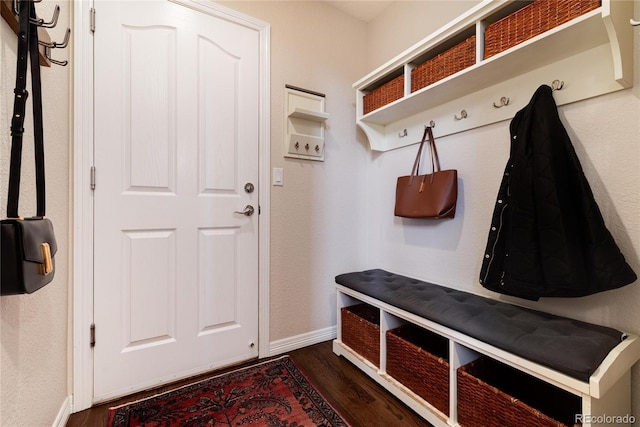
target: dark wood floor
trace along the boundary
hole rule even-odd
[[[431,426],[401,402],[343,358],[333,354],[331,341],[321,343],[288,353],[292,358],[331,404],[353,427],[423,427]],[[97,406],[85,411],[73,414],[66,427],[105,427],[107,408],[150,396],[185,383],[181,383],[141,393],[103,405]],[[188,382],[193,382],[207,377],[191,378]],[[209,376],[223,372],[223,370],[208,375]]]

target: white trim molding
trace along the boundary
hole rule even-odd
[[[91,30],[94,1],[75,0],[74,4],[74,94],[73,117],[74,121],[73,220],[73,276],[73,404],[69,406],[74,413],[90,408],[93,403],[93,351],[90,344],[90,327],[93,322],[94,296],[93,287],[93,195],[91,189],[91,168],[93,164],[94,149],[93,144],[94,120],[93,76],[94,66],[93,34]],[[269,337],[270,241],[270,43],[270,24],[206,0],[170,0],[190,8],[231,21],[255,30],[259,33],[260,52],[259,103],[260,107],[259,128],[259,186],[260,196],[259,249],[259,358],[270,356]]]
[[[93,163],[93,36],[90,29],[93,1],[74,1],[74,51],[73,55],[74,93],[73,113],[74,125],[73,214],[73,244],[72,251],[73,269],[72,273],[73,297],[73,411],[77,412],[91,407],[93,392],[93,352],[90,345],[89,327],[93,322],[93,197],[90,186],[90,169]]]
[[[306,333],[275,341],[270,344],[270,352],[272,356],[288,352],[319,343],[332,340],[336,338],[336,333],[337,329],[336,326],[331,326],[326,328]]]
[[[67,396],[64,401],[51,427],[65,427],[70,417],[72,408],[72,396]]]

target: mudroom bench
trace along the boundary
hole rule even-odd
[[[632,425],[640,414],[631,413],[631,368],[640,358],[640,339],[636,336],[609,328],[529,309],[377,269],[336,276],[338,319],[337,338],[332,345],[334,353],[347,359],[435,426],[489,427],[494,426],[577,426]]]

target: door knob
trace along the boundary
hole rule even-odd
[[[234,213],[238,214],[242,214],[246,216],[251,216],[254,214],[254,210],[253,206],[249,205],[247,205],[244,209],[243,211],[234,211]]]

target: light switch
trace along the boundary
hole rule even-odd
[[[273,168],[272,176],[273,186],[283,186],[283,169],[281,168]]]

